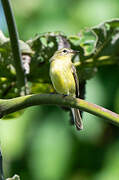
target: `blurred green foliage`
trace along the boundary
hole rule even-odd
[[[28,180],[74,180],[102,180],[106,179],[111,180],[119,180],[119,174],[118,167],[119,165],[119,151],[118,153],[119,145],[119,131],[117,127],[106,123],[102,120],[86,113],[85,112],[83,117],[84,121],[84,130],[80,132],[77,132],[74,127],[69,126],[69,114],[57,107],[51,106],[42,106],[34,108],[30,108],[19,118],[9,121],[0,121],[0,138],[4,160],[4,167],[5,175],[9,177],[16,173],[20,175],[21,179]],[[18,1],[12,0],[12,2],[20,35],[20,39],[26,40],[40,33],[52,31],[62,31],[69,35],[78,33],[82,27],[90,27],[110,18],[119,17],[119,0],[90,0],[90,2],[85,0],[48,0],[50,1],[42,0],[16,0]],[[93,79],[87,81],[86,95],[86,99],[91,102],[104,106],[114,111],[119,112],[119,87],[118,79],[119,75],[118,66],[100,67],[98,72]]]

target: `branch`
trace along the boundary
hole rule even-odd
[[[18,34],[16,26],[14,17],[10,3],[10,1],[8,0],[2,0],[2,3],[4,11],[6,18],[7,23],[10,37],[12,50],[14,59],[14,63],[16,71],[17,78],[18,82],[18,86],[20,90],[23,90],[25,87],[25,83],[26,81],[23,67],[22,62],[22,61],[19,45],[18,41],[19,37],[18,39]]]
[[[83,65],[84,66],[85,64],[85,67],[95,67],[93,66],[98,67],[103,66],[114,65],[118,65],[119,63],[119,57],[104,56],[101,56],[99,59],[98,57],[94,63],[94,59],[92,58],[86,59],[82,65],[82,63],[79,61],[80,62],[75,62],[74,64],[77,68],[78,66],[81,67]]]
[[[118,126],[119,126],[119,115],[115,113],[100,106],[93,104],[81,99],[75,98],[73,98],[69,96],[64,97],[64,96],[56,94],[37,94],[33,95],[29,95],[15,98],[6,100],[5,99],[1,99],[0,102],[0,116],[1,118],[4,116],[17,111],[23,109],[27,107],[38,105],[47,105],[45,104],[51,105],[55,105],[64,106],[68,107],[77,108],[83,111],[85,111],[97,116],[101,117],[105,119],[109,122]]]

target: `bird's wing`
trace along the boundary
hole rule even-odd
[[[71,69],[72,67],[72,71],[74,78],[76,86],[76,97],[79,97],[79,83],[78,76],[77,75],[75,65],[74,67],[73,63]]]

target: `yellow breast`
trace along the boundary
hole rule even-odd
[[[69,63],[68,61],[64,60],[54,60],[56,61],[52,61],[50,65],[50,74],[51,80],[56,91],[61,94],[65,94],[73,96],[75,96],[76,87],[75,86],[75,81],[73,76],[71,67],[72,63],[73,62]]]

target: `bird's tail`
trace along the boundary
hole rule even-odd
[[[75,127],[76,125],[77,130],[82,130],[83,128],[83,124],[82,120],[79,109],[71,108],[72,113],[74,121]]]

